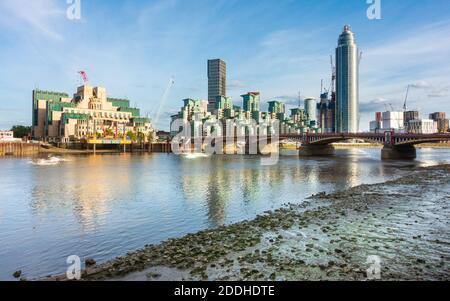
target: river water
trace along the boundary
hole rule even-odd
[[[22,270],[23,276],[29,279],[66,272],[66,258],[71,255],[78,255],[82,261],[91,256],[100,263],[144,246],[204,229],[252,218],[261,213],[281,207],[286,203],[297,203],[314,193],[341,190],[364,183],[382,182],[404,174],[416,167],[450,163],[450,150],[428,149],[418,150],[418,159],[414,161],[380,161],[380,149],[354,149],[350,150],[338,150],[335,157],[329,158],[300,159],[294,152],[284,151],[276,165],[263,167],[258,156],[239,156],[187,157],[164,154],[135,154],[63,156],[34,158],[0,158],[0,280],[10,280],[15,270]]]

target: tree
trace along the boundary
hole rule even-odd
[[[136,137],[137,138],[135,133],[131,131],[128,131],[126,134],[127,137],[132,141],[136,141]]]
[[[105,135],[105,136],[110,137],[114,136],[114,131],[112,129],[108,128],[107,130],[106,128]]]
[[[154,131],[150,131],[148,134],[147,138],[150,143],[151,143],[153,142],[155,137],[155,133]]]
[[[137,134],[137,138],[140,144],[143,144],[141,143],[145,142],[145,134],[141,132],[138,132]]]
[[[31,128],[30,126],[16,125],[11,128],[11,131],[13,131],[15,139],[16,138],[22,138],[31,134]]]

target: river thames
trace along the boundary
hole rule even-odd
[[[416,161],[380,161],[380,149],[354,149],[350,150],[338,150],[336,156],[329,158],[301,159],[293,152],[284,152],[275,166],[261,166],[259,156],[222,156],[202,157],[159,154],[136,154],[61,156],[34,158],[0,158],[1,181],[0,186],[0,279],[11,281],[13,272],[21,269],[23,277],[30,279],[65,272],[67,256],[77,255],[83,260],[91,256],[99,263],[141,248],[146,244],[155,244],[167,239],[252,218],[268,210],[274,210],[288,203],[299,203],[312,194],[342,190],[365,183],[369,184],[383,182],[405,174],[417,167],[450,163],[450,149],[420,149]]]

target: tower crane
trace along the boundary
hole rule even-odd
[[[175,83],[175,80],[172,78],[170,78],[168,84],[160,101],[160,103],[155,116],[155,124],[158,122],[161,114],[162,109],[168,97],[171,90]]]
[[[332,77],[331,83],[330,92],[333,93],[335,92],[335,88],[336,74],[336,66],[334,64],[333,59],[333,55],[330,55],[330,61],[331,65]]]
[[[302,102],[301,97],[301,93],[299,90],[298,94],[299,108],[301,108],[301,104]]]
[[[409,94],[410,86],[409,84],[407,87],[406,95],[403,108],[406,113],[407,110],[407,102]]]

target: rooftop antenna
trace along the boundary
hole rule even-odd
[[[324,80],[322,78],[321,81],[321,90],[320,91],[322,92],[320,92],[322,96],[323,92],[323,84]]]

